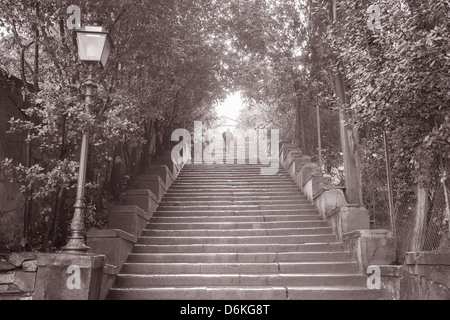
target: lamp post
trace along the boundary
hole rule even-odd
[[[102,26],[98,24],[94,24],[77,31],[77,40],[79,60],[87,66],[88,70],[88,77],[84,84],[86,92],[85,95],[85,112],[89,114],[94,91],[97,86],[94,80],[94,73],[97,66],[104,69],[110,52],[113,47],[113,44],[108,32],[106,32]],[[88,154],[88,144],[89,136],[87,131],[85,130],[82,137],[82,142],[80,156],[80,162],[77,186],[76,200],[74,206],[74,214],[71,222],[70,233],[66,246],[62,247],[62,250],[68,253],[79,254],[87,253],[89,247],[85,245],[84,238],[84,214],[86,206],[85,201],[85,192],[86,170]]]

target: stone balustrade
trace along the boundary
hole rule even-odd
[[[364,206],[347,203],[343,188],[332,186],[331,177],[323,173],[318,165],[311,162],[311,158],[306,156],[293,144],[280,141],[280,162],[309,200],[315,204],[321,217],[329,223],[337,237],[337,241],[343,241],[344,248],[358,263],[360,273],[366,273],[368,267],[377,267],[379,271],[382,299],[389,300],[450,300],[450,253],[434,252],[411,252],[407,254],[404,265],[395,265],[396,259],[395,251],[396,241],[391,231],[382,229],[370,229],[369,214]]]

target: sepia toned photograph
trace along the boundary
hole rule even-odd
[[[335,301],[450,300],[450,0],[0,0],[0,300],[59,300],[149,301],[151,308],[170,318],[294,318],[301,301]]]

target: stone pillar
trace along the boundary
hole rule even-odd
[[[370,229],[370,224],[368,211],[365,207],[357,205],[342,205],[331,210],[326,213],[326,219],[336,234],[339,241],[342,241],[344,234],[357,230],[361,230]]]
[[[122,230],[116,229],[106,229],[102,230],[90,230],[87,234],[87,243],[90,248],[88,253],[105,255],[105,263],[107,264],[116,266],[120,269],[131,251],[136,241],[134,236]]]
[[[89,254],[77,255],[62,253],[50,253],[48,254],[39,254],[37,260],[38,268],[36,282],[36,287],[34,297],[35,300],[98,300],[100,296],[101,285],[103,269],[105,265],[105,256]]]
[[[296,172],[295,167],[295,163],[296,159],[303,160],[306,162],[311,162],[311,158],[309,157],[303,156],[301,151],[297,150],[289,150],[287,156],[285,159],[284,166],[292,178],[295,178]]]
[[[99,299],[104,300],[115,281],[124,263],[132,250],[135,243],[135,240],[133,236],[121,230],[90,230],[87,235],[87,244],[90,248],[88,252],[92,253],[105,255],[105,266],[102,273],[102,277],[101,290]]]
[[[358,262],[360,272],[365,272],[368,266],[377,265],[388,265],[394,263],[396,260],[395,243],[395,238],[390,230],[355,230],[357,231],[350,232],[343,235],[344,250],[349,251],[350,255]]]
[[[156,197],[158,202],[160,201],[165,194],[167,190],[165,185],[160,176],[156,175],[141,175],[143,176],[138,176],[136,179],[136,184],[139,190],[140,189],[147,189],[151,191]]]
[[[317,194],[314,196],[311,189],[311,193],[305,192],[308,198],[314,197],[314,203],[318,209],[319,213],[323,219],[326,219],[327,213],[336,208],[347,204],[343,191],[340,189],[334,188],[330,190],[321,189],[323,190],[318,190]],[[309,188],[306,188],[306,192],[310,190]]]
[[[319,177],[323,175],[321,169],[319,165],[315,163],[303,163],[297,175],[297,184],[304,192],[304,187],[307,182],[314,176]]]
[[[178,175],[181,170],[181,166],[179,166],[175,163],[173,161],[170,155],[167,156],[157,157],[155,160],[153,164],[156,165],[166,165],[169,170],[169,171],[174,179],[176,179]]]
[[[300,151],[298,148],[297,144],[285,143],[281,146],[280,151],[280,162],[286,169],[285,163],[288,153],[291,150],[295,150]]]
[[[403,278],[404,272],[404,266],[394,265],[379,265],[381,277],[381,300],[401,300],[401,283]]]
[[[136,242],[143,230],[147,224],[151,216],[146,212],[140,208],[134,205],[127,206],[113,206],[108,209],[108,229],[119,229],[131,234]]]
[[[158,199],[150,190],[146,189],[137,189],[135,190],[128,190],[126,194],[125,205],[132,205],[137,206],[146,212],[151,217],[158,205]]]
[[[303,190],[305,194],[310,201],[312,201],[324,191],[322,190],[329,190],[332,188],[331,183],[331,176],[327,175],[317,174],[319,173],[313,173],[308,180],[303,186]]]
[[[169,189],[172,184],[174,180],[174,178],[168,168],[164,165],[149,165],[146,172],[149,175],[158,175],[163,181],[165,185],[166,189]]]

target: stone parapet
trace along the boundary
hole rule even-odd
[[[87,234],[87,243],[90,253],[101,254],[106,256],[105,261],[106,264],[113,265],[120,269],[126,260],[136,241],[134,236],[120,229],[105,229],[103,230],[90,230]]]
[[[327,222],[332,228],[336,234],[339,241],[343,240],[345,234],[356,230],[361,230],[370,229],[370,224],[368,211],[365,207],[357,205],[341,205],[325,213]]]
[[[151,215],[146,212],[142,209],[135,205],[128,205],[126,206],[113,206],[108,209],[108,229],[119,229],[124,231],[132,235],[135,243],[150,219]]]
[[[130,206],[128,205],[133,205],[137,206],[144,211],[151,217],[157,207],[159,202],[157,198],[151,190],[145,189],[136,189],[134,190],[129,190],[126,192],[125,205]]]
[[[306,196],[310,199],[315,195],[313,200],[318,210],[320,215],[323,219],[327,219],[327,213],[336,208],[347,205],[346,199],[344,194],[342,190],[337,188],[327,189],[323,188],[318,190],[316,194],[313,193],[312,188],[306,188],[305,191]]]
[[[322,174],[313,171],[302,188],[305,194],[310,201],[315,201],[315,199],[321,195],[324,191],[328,190],[332,190],[331,183],[331,176]],[[345,204],[347,202],[341,202],[341,204]]]
[[[36,285],[34,295],[34,300],[98,300],[100,296],[103,270],[105,263],[105,255],[85,254],[77,255],[62,253],[48,253],[50,254],[40,253],[37,258],[38,269],[36,279]]]
[[[295,144],[289,143],[284,143],[280,146],[279,150],[280,154],[280,163],[285,167],[286,167],[285,164],[286,158],[290,150],[294,150],[301,151],[297,148],[299,147]]]
[[[390,265],[396,261],[395,248],[395,238],[390,230],[382,230],[379,229],[375,230],[357,230],[344,234],[343,237],[344,250],[349,252],[352,258],[358,262],[360,272],[364,273],[367,268],[372,265]]]
[[[400,298],[404,300],[450,300],[450,253],[446,252],[410,252],[406,254],[405,265],[405,272],[401,287]]]
[[[137,177],[136,176],[136,181],[134,182],[135,186],[139,189],[145,189],[150,190],[157,199],[157,202],[159,202],[165,194],[167,190],[165,183],[163,181],[160,176],[156,175],[142,175]]]
[[[169,171],[175,180],[178,176],[179,172],[181,171],[182,165],[183,164],[179,165],[175,163],[170,155],[164,155],[166,156],[161,156],[156,158],[153,164],[154,165],[165,165],[169,170]]]
[[[381,281],[381,291],[382,299],[389,300],[450,300],[450,253],[442,252],[410,252],[406,254],[406,259],[404,265],[376,265],[380,269]]]
[[[166,165],[149,165],[146,171],[147,176],[148,175],[157,175],[161,178],[165,185],[166,189],[170,188],[170,187],[174,181],[174,178],[172,174],[169,170]]]
[[[296,176],[295,175],[295,165],[296,161],[299,162],[303,161],[306,162],[311,162],[311,158],[309,157],[303,156],[302,152],[294,150],[289,150],[283,164],[286,169],[291,176],[292,177]]]

